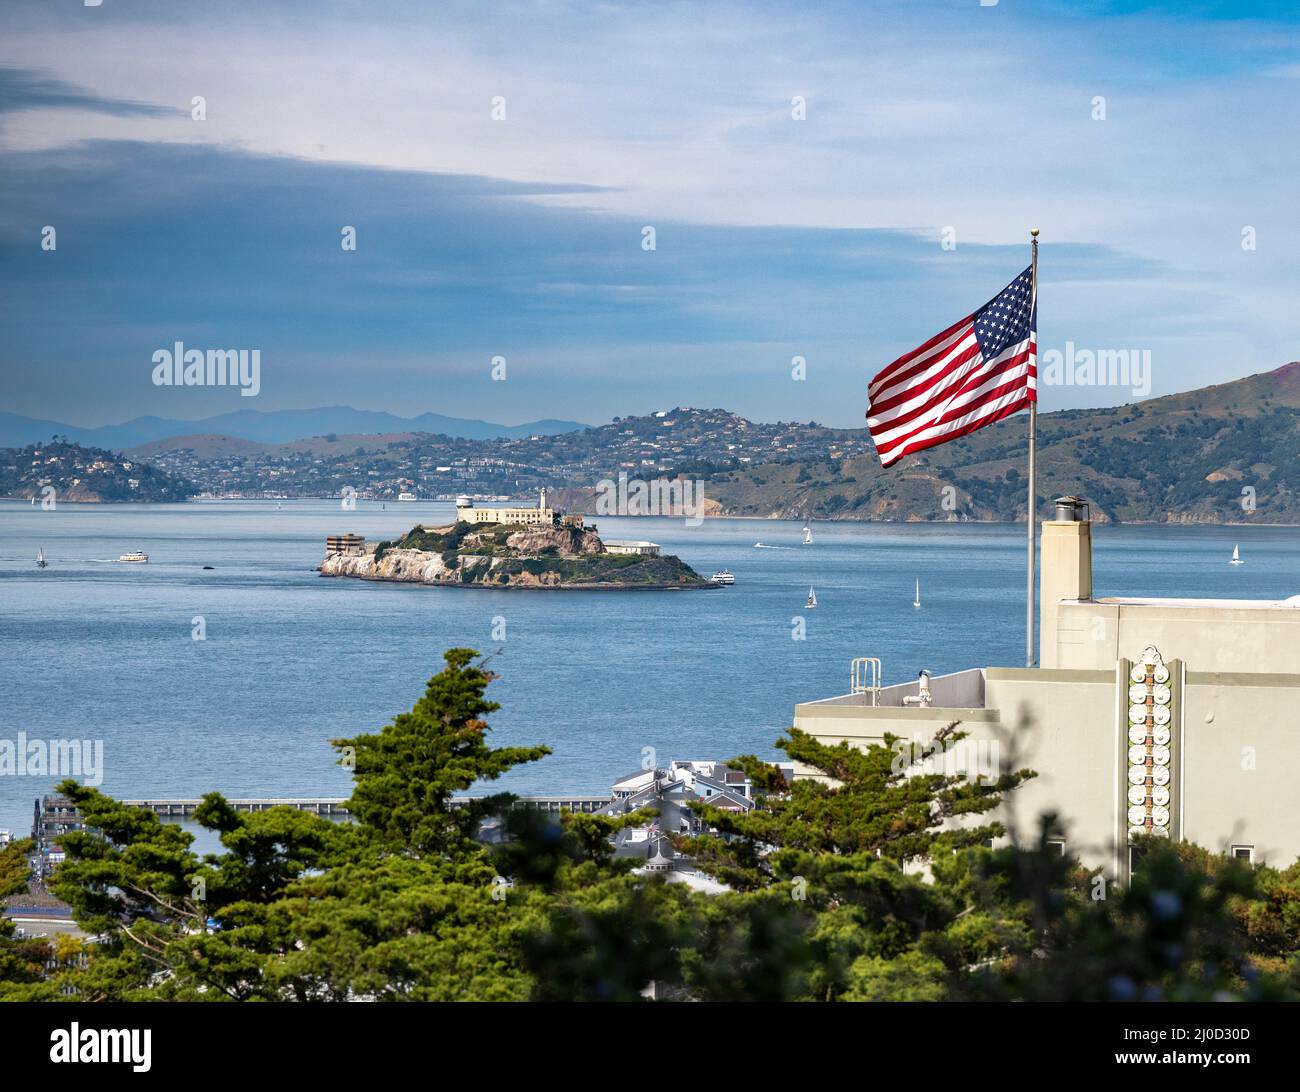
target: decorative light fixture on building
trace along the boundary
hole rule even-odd
[[[1148,645],[1130,671],[1128,751],[1128,810],[1129,836],[1144,835],[1170,837],[1171,732],[1170,728],[1172,695],[1169,685],[1170,673],[1157,649]]]

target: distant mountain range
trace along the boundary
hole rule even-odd
[[[0,449],[47,442],[56,434],[72,442],[116,451],[179,436],[214,434],[267,443],[279,443],[291,440],[335,434],[429,433],[468,439],[503,439],[555,434],[588,428],[580,422],[546,419],[512,426],[426,413],[409,419],[384,412],[357,410],[345,405],[312,409],[271,411],[241,410],[197,420],[177,420],[144,415],[121,424],[87,428],[0,412]]]

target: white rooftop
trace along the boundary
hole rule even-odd
[[[1159,607],[1207,609],[1300,609],[1300,594],[1281,600],[1184,598],[1126,597],[1107,597],[1082,602],[1083,606],[1089,602],[1110,605],[1154,606]],[[1062,601],[1062,606],[1075,605],[1074,601]]]

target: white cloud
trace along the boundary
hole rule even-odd
[[[30,20],[0,43],[0,62],[51,72],[103,95],[183,107],[197,94],[207,98],[208,121],[44,111],[11,115],[0,134],[8,148],[58,147],[87,137],[215,142],[259,152],[400,168],[607,187],[603,192],[537,197],[535,201],[613,212],[642,222],[897,228],[936,237],[941,226],[954,225],[960,245],[1018,242],[1032,223],[1043,228],[1045,282],[1052,278],[1051,245],[1070,240],[1157,259],[1171,271],[1168,284],[1145,287],[1141,313],[1114,268],[1102,269],[1090,290],[1076,289],[1060,313],[1079,313],[1085,299],[1113,326],[1124,315],[1249,328],[1257,351],[1273,363],[1297,354],[1283,301],[1295,296],[1300,230],[1293,215],[1300,149],[1276,128],[1294,113],[1293,64],[1252,65],[1249,58],[1295,47],[1294,31],[1255,24],[1035,17],[999,7],[888,4],[827,14],[800,7],[536,3],[487,8],[384,8],[325,5],[309,19],[258,4],[212,19],[163,13],[146,26],[106,7],[53,24]],[[1184,342],[1190,384],[1224,367],[1219,350]],[[1246,224],[1258,228],[1259,250],[1243,255],[1239,233]],[[807,98],[808,120],[790,120],[791,96]],[[507,121],[489,119],[494,95],[506,96]],[[1107,98],[1107,120],[1089,116],[1096,95]]]

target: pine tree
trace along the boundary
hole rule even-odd
[[[501,793],[453,808],[450,804],[454,794],[463,793],[477,782],[494,780],[515,766],[540,759],[551,752],[546,746],[492,749],[486,741],[486,715],[498,709],[500,704],[485,699],[484,691],[495,676],[475,661],[477,652],[459,647],[445,652],[446,668],[429,680],[426,691],[410,712],[401,714],[377,734],[334,740],[333,745],[342,752],[341,763],[354,766],[355,787],[347,806],[361,826],[390,845],[422,852],[464,852],[485,816],[501,813],[512,798]]]

